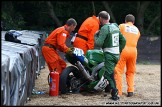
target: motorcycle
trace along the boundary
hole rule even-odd
[[[107,78],[106,80],[104,77],[104,63],[103,52],[104,51],[95,49],[96,50],[88,50],[86,54],[84,56],[84,53],[82,49],[74,47],[72,52],[70,53],[72,54],[65,54],[65,56],[68,62],[72,64],[71,65],[65,68],[60,75],[60,78],[59,89],[62,95],[70,92],[75,93],[77,93],[83,90],[85,91],[92,92],[96,92],[103,91],[108,84]]]

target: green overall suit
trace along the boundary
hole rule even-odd
[[[95,35],[95,46],[97,47],[101,47],[103,49],[105,61],[105,76],[109,82],[110,88],[112,89],[111,96],[112,94],[112,98],[115,94],[119,94],[117,92],[116,83],[114,77],[114,69],[120,57],[120,53],[124,47],[126,42],[126,40],[121,33],[117,24],[115,23],[110,23],[112,24],[108,23],[110,24],[106,24],[101,27],[100,31],[96,34]],[[117,95],[116,96],[117,98]]]

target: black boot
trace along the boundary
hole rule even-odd
[[[108,84],[105,89],[105,93],[110,93],[111,89],[109,84]]]
[[[133,96],[133,92],[128,92],[127,98],[128,97],[132,97]]]
[[[111,99],[117,101],[115,100],[119,100],[118,93],[118,89],[114,89],[116,88],[112,89],[111,95],[112,95]]]

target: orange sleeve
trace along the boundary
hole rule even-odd
[[[97,33],[95,32],[99,30],[99,24],[97,23],[93,23],[93,26],[90,26],[89,30],[90,29],[91,29],[88,35],[88,40],[87,45],[89,49],[94,49],[94,34]]]
[[[69,35],[65,32],[64,31],[59,33],[58,32],[57,39],[57,49],[58,47],[59,51],[65,52],[69,49],[68,48],[66,45],[66,40]]]

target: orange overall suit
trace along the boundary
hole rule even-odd
[[[44,57],[50,71],[50,72],[54,70],[56,67],[57,73],[58,71],[60,75],[62,71],[65,67],[66,69],[66,63],[59,55],[56,49],[57,49],[62,52],[66,52],[68,50],[68,46],[67,48],[65,41],[66,43],[66,39],[71,35],[65,30],[64,26],[67,26],[65,25],[63,26],[58,28],[53,31],[46,39],[44,43],[44,46],[42,48],[42,53]]]
[[[115,73],[114,77],[115,75],[116,84],[118,91],[118,93],[121,97],[122,93],[122,75],[124,72],[125,64],[126,66],[126,77],[127,87],[128,85],[127,90],[127,92],[134,92],[134,77],[136,69],[137,50],[137,48],[136,48],[139,37],[140,37],[140,33],[137,27],[132,24],[134,23],[130,22],[128,22],[124,24],[120,24],[119,27],[121,32],[126,39],[126,44],[123,50],[122,50],[120,58],[115,68]]]
[[[99,24],[99,19],[97,19],[97,17],[93,15],[93,16],[86,19],[81,26],[75,39],[73,43],[73,46],[79,48],[83,49],[85,55],[87,51],[87,50],[94,49],[94,34],[97,33],[95,32],[99,30],[99,26],[100,22]]]

